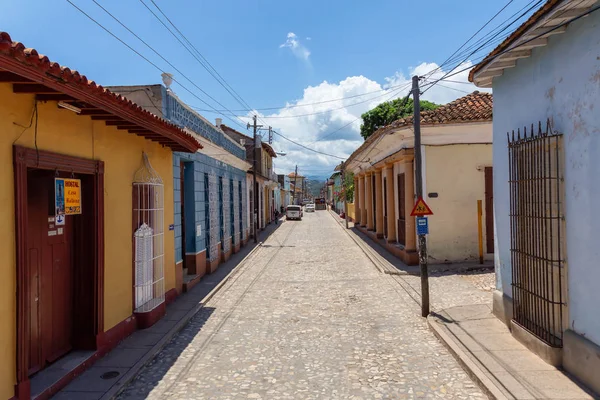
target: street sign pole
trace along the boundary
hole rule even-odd
[[[416,193],[419,200],[422,201],[423,195],[422,168],[421,140],[420,123],[420,100],[419,77],[413,75],[412,82],[412,90],[414,105],[414,116],[413,120],[414,128],[414,154],[416,182]],[[427,317],[430,311],[429,296],[428,267],[428,261],[426,235],[418,233],[418,250],[421,281],[421,300],[422,316]]]

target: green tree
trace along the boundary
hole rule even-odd
[[[402,106],[404,98],[402,98],[380,104],[371,110],[366,112],[361,115],[363,122],[360,129],[361,135],[365,140],[374,132],[379,128],[387,125],[398,119],[403,118],[414,113],[414,101],[411,99]],[[425,100],[421,100],[420,103],[422,111],[429,110],[433,110],[441,106],[439,105]]]

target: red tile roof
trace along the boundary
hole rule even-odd
[[[421,112],[421,125],[435,125],[492,121],[493,101],[492,93],[487,93],[475,91],[474,92],[433,110],[429,110]],[[346,163],[350,162],[354,157],[380,137],[395,129],[407,126],[412,126],[414,119],[412,115],[405,118],[399,119],[386,126],[380,128],[367,138],[361,146],[351,154]]]
[[[288,174],[288,177],[293,178],[297,177],[296,176],[296,175],[295,172],[290,172],[292,173]],[[299,174],[297,176],[299,178],[303,178],[305,177]]]
[[[473,82],[474,75],[486,65],[498,54],[505,50],[518,39],[531,27],[540,20],[557,5],[564,0],[547,0],[545,4],[539,9],[527,20],[521,25],[501,43],[490,53],[469,72],[469,81]]]
[[[45,56],[40,54],[34,49],[26,48],[22,43],[13,41],[8,33],[0,31],[0,71],[4,70],[24,78],[34,83],[39,83],[59,93],[63,93],[78,101],[84,102],[126,121],[139,126],[141,130],[150,132],[136,132],[136,134],[158,142],[177,151],[194,152],[203,147],[196,139],[177,126],[143,109],[123,96],[117,95],[97,84],[78,72],[51,61]]]

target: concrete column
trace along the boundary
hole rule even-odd
[[[382,171],[378,169],[375,173],[375,178],[376,182],[375,187],[376,200],[375,215],[375,224],[376,234],[378,238],[382,238],[384,234],[384,225],[383,218],[384,214],[383,207],[383,194]]]
[[[397,191],[395,179],[394,180],[393,166],[389,165],[384,168],[384,174],[386,178],[387,186],[387,200],[387,230],[386,234],[388,242],[394,242],[397,240],[396,231],[395,200],[394,193]]]
[[[360,223],[360,217],[361,211],[360,199],[359,178],[360,177],[356,176],[354,178],[354,196],[355,216],[354,221],[358,226]]]
[[[366,175],[362,175],[360,178],[361,186],[361,202],[360,200],[361,206],[361,224],[359,224],[363,227],[367,227],[367,218],[366,187]]]
[[[373,203],[373,193],[374,189],[372,183],[372,176],[373,176],[372,172],[368,172],[366,176],[366,191],[365,195],[366,199],[365,203],[366,207],[366,212],[367,230],[373,230],[374,226]]]
[[[406,250],[416,250],[416,235],[415,218],[410,216],[415,203],[414,167],[414,163],[411,159],[410,161],[405,161],[403,165],[405,172],[405,184],[406,188],[405,195],[405,204],[406,226],[406,244],[405,246]]]

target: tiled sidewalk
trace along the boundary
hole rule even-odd
[[[471,305],[452,307],[429,316],[428,321],[431,328],[474,379],[478,380],[481,386],[486,389],[490,398],[503,399],[591,399],[596,397],[571,379],[568,375],[543,361],[514,338],[506,326],[492,314],[490,304]]]
[[[246,246],[224,263],[212,274],[206,276],[188,292],[182,294],[174,302],[167,306],[166,316],[150,328],[136,331],[106,355],[54,396],[54,400],[84,400],[111,399],[136,375],[145,364],[152,360],[177,332],[181,330],[202,307],[207,300],[207,296],[214,294],[215,289],[227,281],[236,267],[248,256],[252,257],[251,252],[255,253],[260,247],[255,245],[251,238]],[[271,224],[258,234],[259,244],[280,226],[281,222],[277,225]]]

